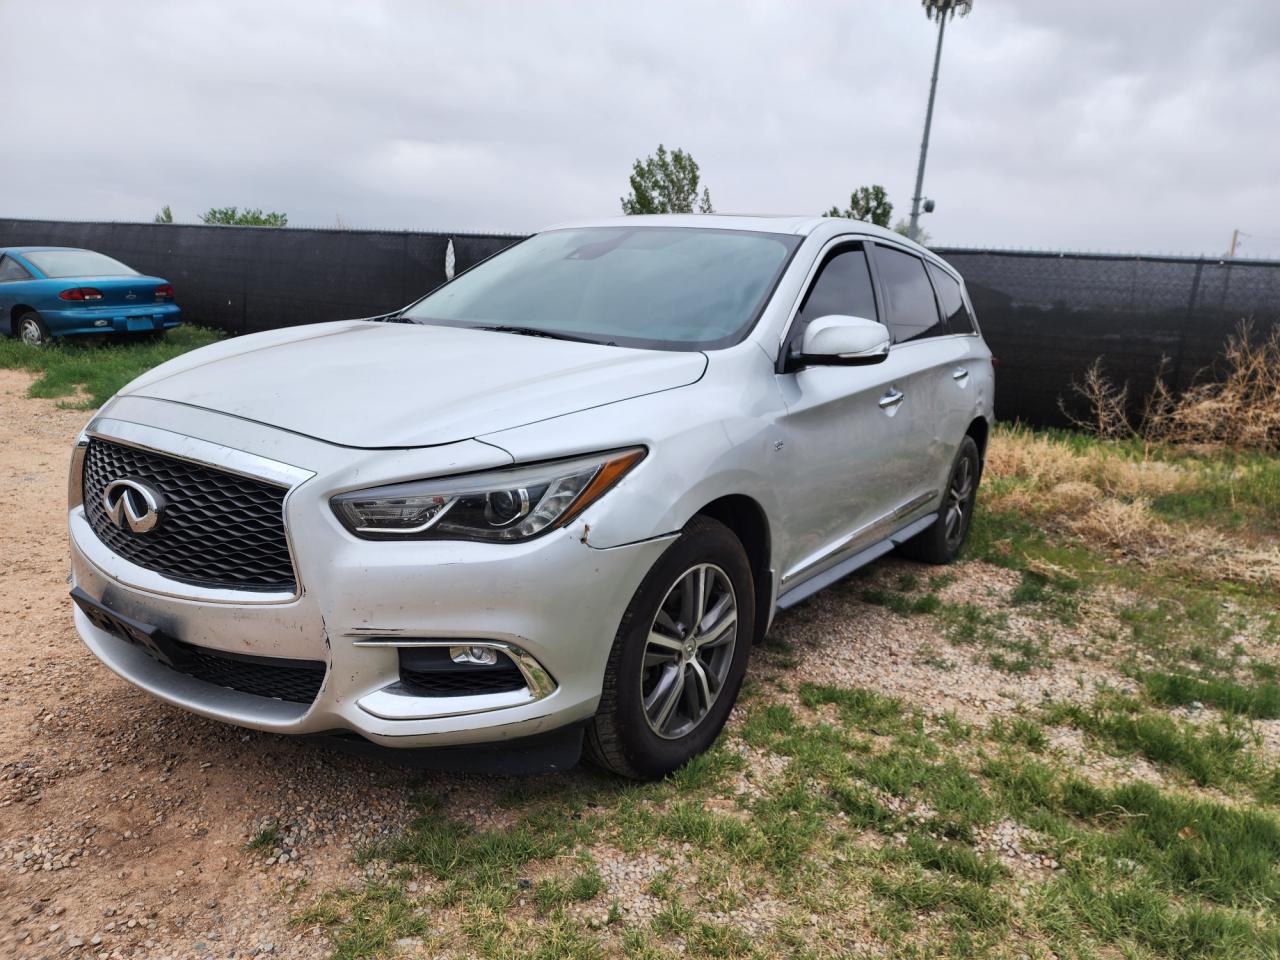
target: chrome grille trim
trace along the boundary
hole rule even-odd
[[[162,595],[217,603],[246,604],[293,602],[302,595],[302,587],[298,579],[292,540],[286,520],[289,500],[298,485],[315,476],[312,471],[205,440],[142,424],[100,416],[90,423],[82,435],[85,445],[94,440],[106,441],[117,446],[133,448],[144,453],[282,488],[281,525],[289,559],[290,582],[273,589],[247,587],[237,584],[197,584],[133,562],[130,558],[116,552],[94,534],[95,548],[89,551],[92,562],[110,577],[126,585]],[[73,511],[73,526],[81,522],[88,533],[94,529],[87,506]],[[92,557],[101,551],[108,551],[103,557]]]

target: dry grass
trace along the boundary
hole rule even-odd
[[[1033,516],[1076,540],[1146,566],[1163,566],[1192,576],[1266,586],[1280,585],[1280,546],[1270,537],[1249,537],[1227,532],[1205,523],[1167,521],[1152,510],[1152,500],[1185,494],[1194,495],[1208,480],[1210,467],[1198,459],[1177,460],[1145,456],[1134,445],[1103,442],[1080,443],[1052,435],[1007,428],[998,430],[988,452],[987,468],[989,483],[984,494],[988,509]],[[1247,463],[1234,467],[1213,466],[1212,483],[1229,484],[1252,468]]]
[[[1090,366],[1082,382],[1074,385],[1075,392],[1085,400],[1088,412],[1081,417],[1061,406],[1063,412],[1076,426],[1102,439],[1140,438],[1150,442],[1212,446],[1238,450],[1280,451],[1280,324],[1273,325],[1268,337],[1256,338],[1251,324],[1246,320],[1228,340],[1223,352],[1221,376],[1213,368],[1199,372],[1196,383],[1180,395],[1174,395],[1167,382],[1167,358],[1162,364],[1151,392],[1145,399],[1141,417],[1136,423],[1130,418],[1128,384],[1118,385],[1105,376],[1101,357]]]

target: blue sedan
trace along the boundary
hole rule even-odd
[[[0,329],[32,346],[44,345],[54,338],[94,334],[113,334],[158,337],[180,324],[181,311],[175,302],[173,288],[165,279],[143,275],[122,263],[97,252],[73,247],[0,247]]]

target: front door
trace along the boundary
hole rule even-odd
[[[924,463],[918,420],[909,415],[912,402],[907,389],[913,373],[911,351],[891,351],[884,362],[865,366],[812,366],[778,376],[787,411],[780,424],[785,452],[782,500],[787,514],[780,592],[786,592],[890,534],[900,510],[911,498]],[[884,321],[863,245],[856,243],[840,246],[828,253],[804,300],[783,349],[796,350],[805,325],[820,316],[840,314]]]

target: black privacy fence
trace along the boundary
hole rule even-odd
[[[1243,318],[1252,320],[1259,336],[1280,321],[1280,262],[1121,255],[1050,253],[938,248],[965,277],[985,335],[999,361],[996,415],[1037,425],[1063,425],[1059,400],[1078,407],[1071,386],[1099,356],[1113,379],[1128,383],[1136,403],[1147,392],[1164,357],[1171,385],[1180,390],[1216,361],[1226,340]],[[308,323],[386,313],[403,306],[482,259],[521,239],[512,235],[38,221],[0,218],[0,247],[41,244],[83,247],[98,250],[173,283],[187,320],[238,334]]]

